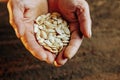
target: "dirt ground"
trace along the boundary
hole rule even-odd
[[[63,66],[59,68],[57,68],[52,65],[47,64],[38,60],[31,55],[24,47],[20,41],[15,35],[15,34],[12,28],[8,22],[8,14],[6,6],[6,3],[0,3],[0,80],[120,80],[120,0],[87,0],[90,6],[91,15],[93,23],[92,27],[93,35],[91,39],[87,39],[85,38],[77,54]]]

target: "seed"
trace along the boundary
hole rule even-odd
[[[39,44],[44,45],[44,40],[45,39],[42,38],[38,39]]]
[[[68,37],[63,37],[62,40],[65,41],[69,41],[70,38]]]
[[[49,36],[48,38],[51,43],[54,43],[55,41],[53,36]]]
[[[56,55],[60,52],[62,51],[63,47],[67,46],[69,42],[70,38],[70,32],[69,27],[66,21],[62,19],[61,15],[58,13],[55,12],[51,13],[47,13],[46,15],[42,15],[40,16],[36,19],[36,23],[34,25],[34,30],[35,36],[39,44],[41,45],[46,49],[51,52],[56,54]]]
[[[70,30],[66,27],[63,28],[65,29],[63,29],[66,34],[70,34]]]
[[[53,24],[56,25],[57,25],[57,21],[54,21]]]
[[[70,42],[68,41],[63,41],[63,45],[68,44]]]
[[[45,15],[47,16],[46,17],[47,19],[51,17],[49,16],[52,14],[49,13]]]
[[[60,24],[62,23],[62,19],[58,19],[57,23],[58,21],[58,24]]]
[[[39,26],[36,24],[34,24],[34,31],[36,34],[39,30]]]
[[[67,46],[69,44],[64,44],[62,45]]]
[[[62,39],[64,37],[61,35],[56,36],[57,38]]]
[[[43,18],[40,16],[36,19],[37,24],[39,24],[39,20]]]
[[[58,52],[62,51],[63,47],[64,46],[60,47],[58,51],[60,51]]]
[[[36,19],[36,23],[39,25],[43,24],[45,20],[45,18],[39,17]]]
[[[58,50],[51,50],[52,53],[54,53],[58,54]]]
[[[47,35],[45,31],[41,31],[41,37],[45,39],[47,39]]]
[[[45,24],[47,28],[53,28],[54,26],[54,25],[47,21],[45,21],[44,24]]]
[[[56,27],[55,29],[58,34],[62,34],[62,31],[60,30],[61,29]]]
[[[44,48],[50,51],[52,51],[52,49],[48,46],[44,45]]]
[[[56,32],[55,31],[54,29],[47,29],[47,32],[52,33]]]
[[[53,49],[57,49],[56,46],[52,45],[51,48]]]
[[[63,24],[65,26],[67,26],[67,23],[64,19]]]
[[[61,16],[59,13],[55,12],[53,12],[52,15],[59,17]]]
[[[63,43],[61,42],[58,44],[62,47],[63,47]]]
[[[40,32],[39,30],[36,34],[36,38],[37,40],[41,38],[40,36]]]
[[[48,40],[44,40],[44,41],[48,46],[52,46],[52,43]]]
[[[38,28],[42,30],[44,27],[45,26],[39,25]]]

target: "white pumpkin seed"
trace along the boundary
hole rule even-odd
[[[34,24],[34,31],[36,34],[39,30],[39,26],[36,24]]]
[[[44,41],[48,46],[52,46],[52,43],[48,40],[44,40]]]
[[[68,45],[70,38],[70,32],[69,27],[66,21],[62,19],[61,15],[59,13],[55,12],[51,13],[47,13],[49,14],[39,16],[36,20],[36,23],[34,25],[34,32],[37,40],[40,45],[41,45],[46,49],[51,52],[56,54],[56,55],[60,52],[62,51],[63,47]]]
[[[53,24],[47,21],[46,21],[43,23],[47,26],[46,27],[51,29],[55,26]]]
[[[57,23],[60,24],[62,23],[62,19],[58,19]]]
[[[68,27],[64,27],[64,29],[63,29],[66,34],[70,34],[70,29],[69,31]]]
[[[44,27],[45,26],[39,25],[38,28],[42,30]]]
[[[45,39],[47,39],[47,35],[45,31],[41,31],[41,37]]]
[[[42,45],[44,44],[44,40],[45,39],[41,38],[39,40],[38,38],[38,42]]]

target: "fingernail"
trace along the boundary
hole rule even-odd
[[[57,67],[59,67],[63,65],[59,65],[56,61],[54,61],[54,65]]]
[[[71,59],[72,57],[72,55],[68,54],[70,55],[64,55],[63,59]]]
[[[92,34],[91,29],[89,32],[89,38],[91,38]]]
[[[63,59],[71,59],[71,56],[70,55],[64,54],[63,57]]]
[[[71,59],[73,55],[70,55],[69,54],[68,59]]]

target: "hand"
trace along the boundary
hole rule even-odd
[[[55,59],[55,55],[54,55],[51,53],[45,50],[40,46],[38,44],[35,39],[33,31],[33,25],[35,18],[42,14],[44,14],[48,12],[48,7],[47,0],[28,0],[30,1],[26,0],[9,0],[8,4],[8,8],[10,16],[10,22],[14,29],[18,38],[20,38],[25,46],[32,54],[34,56],[41,60],[47,61],[49,63],[53,63],[54,59]]]
[[[71,58],[75,55],[79,48],[82,42],[83,36],[88,37],[86,38],[90,38],[91,36],[91,20],[89,11],[89,7],[86,1],[84,0],[51,0],[47,1],[49,2],[49,11],[52,12],[56,11],[62,14],[63,17],[69,22],[71,34],[71,39],[69,44],[58,56],[55,61],[56,65],[60,65],[58,66],[64,65],[67,61],[69,57],[69,59]]]

